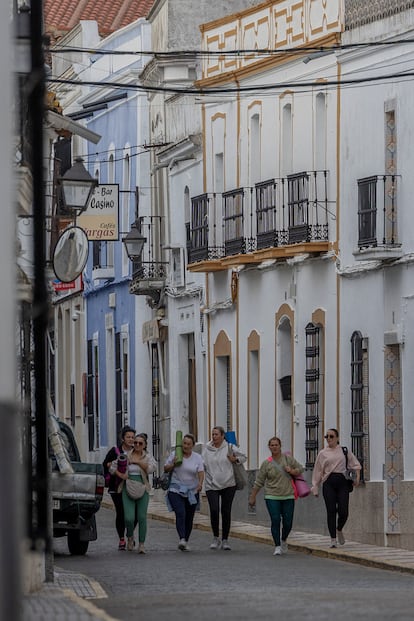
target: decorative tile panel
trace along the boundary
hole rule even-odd
[[[384,355],[385,391],[384,399],[385,405],[385,474],[387,501],[387,522],[386,529],[388,534],[397,534],[401,532],[400,517],[400,488],[403,477],[403,435],[401,401],[401,382],[400,359],[400,350],[398,345],[385,347]]]

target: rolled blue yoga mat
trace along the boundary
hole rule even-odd
[[[232,445],[238,446],[236,435],[235,431],[226,431],[224,435],[226,440],[229,444],[234,444]]]

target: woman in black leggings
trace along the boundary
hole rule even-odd
[[[318,486],[322,483],[322,488],[327,514],[328,529],[331,539],[331,548],[336,548],[338,543],[343,546],[345,540],[342,530],[348,518],[349,498],[350,489],[345,474],[347,467],[355,472],[354,486],[359,486],[361,466],[354,454],[339,444],[339,435],[337,429],[331,428],[326,433],[327,446],[319,452],[315,462],[312,479],[312,493],[318,497]],[[348,455],[348,467],[346,463],[346,458],[344,448]]]
[[[203,452],[203,458],[205,465],[205,489],[210,511],[210,520],[214,539],[209,547],[214,550],[218,549],[231,550],[228,540],[231,523],[231,510],[236,488],[232,463],[237,461],[242,464],[246,460],[246,456],[234,445],[229,445],[225,439],[225,430],[218,426],[212,429],[212,440],[205,445]],[[221,501],[222,537],[220,541],[219,521],[220,513],[220,503]]]

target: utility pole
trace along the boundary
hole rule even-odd
[[[43,131],[45,88],[45,65],[43,45],[43,0],[31,0],[30,6],[31,44],[31,77],[28,98],[29,124],[32,153],[31,167],[33,179],[33,250],[34,272],[33,302],[34,386],[34,425],[36,449],[35,475],[33,479],[33,489],[35,493],[35,522],[32,532],[32,551],[44,550],[48,559],[51,552],[52,543],[51,534],[51,521],[49,501],[48,412],[46,377],[46,337],[49,308],[49,302],[45,274],[46,241],[45,232],[44,156]]]
[[[20,492],[22,488],[18,436],[18,414],[16,398],[16,301],[15,203],[13,192],[12,145],[13,109],[12,105],[14,88],[12,74],[13,62],[12,53],[13,47],[10,24],[10,7],[8,2],[0,2],[0,81],[2,92],[0,99],[0,159],[1,215],[0,238],[0,284],[1,296],[0,347],[0,469],[7,481],[2,490],[2,500],[0,512],[0,619],[19,619],[21,584],[20,560],[22,533],[22,517],[19,513],[19,508],[22,504]]]

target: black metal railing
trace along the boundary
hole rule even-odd
[[[160,286],[161,288],[167,276],[168,268],[168,262],[165,257],[162,250],[164,237],[163,224],[163,218],[160,216],[142,216],[137,220],[139,232],[146,238],[141,257],[133,261],[132,266],[132,281],[161,281]]]
[[[189,263],[218,259],[224,256],[224,248],[217,240],[217,225],[215,216],[216,212],[216,195],[207,193],[192,198],[191,219],[188,244],[187,243],[188,259]],[[212,228],[210,231],[209,222],[212,221]]]
[[[239,188],[219,194],[205,194],[192,198],[192,216],[189,235],[188,250],[188,263],[217,259],[226,256],[249,253],[261,249],[305,242],[328,241],[328,218],[329,208],[327,181],[327,171],[310,171],[288,176],[280,179],[272,179],[258,183],[252,188]]]
[[[358,180],[358,248],[365,248],[383,246],[393,246],[398,245],[397,228],[397,175],[391,174],[375,175]]]
[[[245,192],[243,188],[240,188],[222,193],[222,201],[224,233],[224,244],[226,256],[245,253],[246,248],[244,234],[244,226]]]

